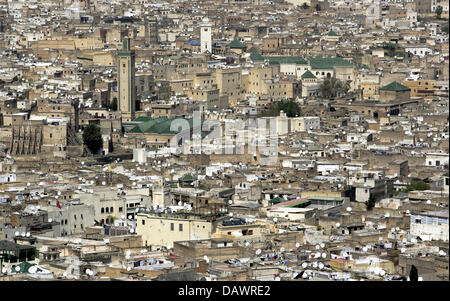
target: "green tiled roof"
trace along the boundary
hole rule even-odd
[[[177,119],[169,119],[166,117],[161,117],[154,119],[152,118],[134,127],[128,132],[133,133],[144,133],[167,134],[177,134],[181,131],[181,127],[174,131],[170,130],[172,122]],[[193,127],[193,119],[191,118],[189,119],[185,119],[189,124],[191,130]],[[206,136],[206,133],[202,131],[202,137]]]
[[[269,203],[273,204],[277,204],[285,201],[285,200],[279,197],[277,197],[271,200],[269,200]]]
[[[247,47],[241,42],[237,39],[236,39],[229,44],[228,45],[229,48],[234,48],[243,49]]]
[[[250,59],[253,61],[264,61],[264,57],[260,55],[257,51],[253,51],[250,56]]]
[[[317,77],[313,74],[312,74],[308,69],[301,77],[305,79],[314,79]]]
[[[330,57],[323,57],[320,55],[317,56],[309,59],[310,65],[312,69],[333,69],[333,67],[338,66],[352,66],[352,64],[346,60],[342,59],[343,58],[334,57],[328,56]]]
[[[138,117],[133,121],[138,122],[145,122],[150,120],[154,118],[147,116],[141,116],[139,117]]]
[[[137,125],[128,132],[132,133],[150,133],[152,132],[151,129],[154,125],[165,122],[167,119],[167,117],[162,117],[155,119],[151,118],[146,121],[145,121],[142,123]],[[136,119],[135,121],[141,121]],[[141,118],[140,116],[138,119]]]
[[[411,89],[395,81],[379,89],[382,91],[397,91],[395,92],[404,91],[410,91]]]
[[[338,36],[335,32],[331,30],[332,31],[328,32],[327,36]]]
[[[269,60],[269,64],[273,65],[280,64],[307,64],[307,63],[303,58],[296,56],[275,56],[273,57],[267,57],[265,58]]]

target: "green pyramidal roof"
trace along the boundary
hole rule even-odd
[[[395,81],[379,89],[382,91],[397,91],[395,92],[404,91],[410,91],[411,89]]]
[[[264,61],[264,57],[260,55],[257,51],[253,51],[250,56],[250,59],[253,61]]]
[[[235,40],[231,42],[228,46],[230,48],[237,48],[242,49],[247,47],[241,42],[237,39],[235,39]]]
[[[317,77],[313,74],[312,74],[308,69],[301,77],[304,79],[314,79]]]
[[[335,32],[331,30],[330,33],[329,31],[327,35],[330,36],[338,36]]]

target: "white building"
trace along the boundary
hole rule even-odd
[[[411,215],[410,233],[414,236],[419,236],[422,240],[426,241],[435,240],[439,240],[448,241],[449,235],[449,211],[429,211],[427,212],[422,212]]]
[[[435,167],[439,166],[448,165],[449,161],[449,154],[445,153],[430,153],[426,154],[426,166],[435,166]]]

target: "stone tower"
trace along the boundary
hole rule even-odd
[[[136,98],[135,75],[135,51],[130,49],[130,38],[124,38],[123,43],[123,49],[118,52],[118,81],[119,101],[118,108],[122,115],[122,121],[131,121],[135,119]]]
[[[145,41],[146,45],[151,45],[153,46],[158,45],[159,40],[158,29],[158,23],[157,19],[153,17],[145,20]]]
[[[212,36],[211,29],[212,25],[207,17],[205,17],[200,25],[200,37],[201,51],[202,53],[207,52],[212,53]]]

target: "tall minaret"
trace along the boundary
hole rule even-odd
[[[119,102],[118,108],[122,115],[122,121],[130,121],[134,120],[135,116],[136,97],[135,76],[135,51],[130,49],[130,38],[123,38],[123,50],[118,52],[118,80]]]
[[[203,53],[207,51],[212,54],[212,38],[211,29],[212,25],[207,17],[205,17],[202,21],[201,25],[200,26],[200,36],[201,52]]]

